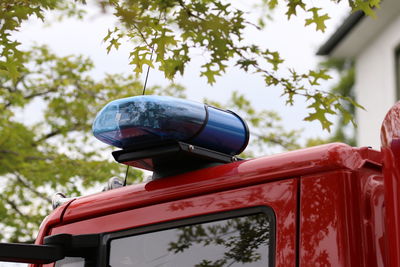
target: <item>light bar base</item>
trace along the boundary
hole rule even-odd
[[[128,149],[116,151],[112,153],[116,161],[123,164],[151,171],[153,171],[153,179],[157,179],[169,176],[176,175],[195,170],[233,162],[239,160],[236,157],[189,144],[182,142],[170,142],[163,145],[154,147],[149,147],[141,149],[130,150]]]

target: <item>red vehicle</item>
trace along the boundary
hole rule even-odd
[[[188,170],[140,184],[123,187],[67,201],[46,218],[41,227],[35,245],[2,244],[0,248],[1,260],[31,262],[35,266],[179,266],[277,266],[366,266],[370,267],[399,266],[400,244],[400,198],[399,192],[400,134],[400,104],[396,104],[389,112],[382,125],[382,149],[378,152],[367,147],[354,148],[344,144],[334,143],[271,156]],[[128,165],[143,166],[147,159],[140,161],[124,161]],[[198,147],[190,145],[179,149],[189,154]]]

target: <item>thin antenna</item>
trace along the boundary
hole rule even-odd
[[[147,70],[146,74],[145,81],[143,89],[142,95],[145,95],[146,88],[150,70],[150,66],[149,64]],[[130,166],[128,164],[126,171],[126,173],[124,181],[123,186],[126,186],[128,174],[129,172],[129,168]],[[152,60],[154,52],[154,43],[153,46],[151,48],[150,62],[152,62]],[[160,21],[162,13],[162,12],[160,12],[159,19]],[[156,39],[157,37],[157,32],[155,36]]]
[[[126,171],[125,180],[124,178],[123,187],[125,187],[126,186],[128,174],[129,172],[129,167],[130,167],[128,164]]]
[[[148,65],[147,71],[145,79],[144,88],[143,86],[143,91],[142,95],[145,95],[145,92],[147,84],[150,68],[150,65]],[[152,62],[152,60],[154,52],[154,44],[155,46],[154,42],[151,48],[150,62]],[[159,16],[158,21],[160,21],[162,14],[161,10]],[[156,39],[158,35],[158,32],[156,32],[155,37]]]
[[[142,96],[143,95],[145,95],[145,92],[147,84],[149,73],[150,69],[150,65],[148,65],[146,76],[144,85],[143,90]],[[152,60],[154,49],[154,43],[151,49],[152,50],[150,58],[150,63]]]

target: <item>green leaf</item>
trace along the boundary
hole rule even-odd
[[[278,70],[280,64],[284,62],[284,60],[280,58],[280,56],[278,52],[272,52],[268,50],[267,50],[263,52],[264,57],[267,61],[269,63],[273,66],[273,70],[276,71]]]
[[[318,109],[313,112],[309,112],[309,115],[305,118],[303,119],[306,121],[315,121],[315,120],[319,121],[323,129],[330,131],[332,124],[326,117],[326,113],[324,112],[320,109]]]
[[[271,0],[268,2],[268,6],[271,10],[275,9],[278,4],[278,0]]]
[[[17,82],[16,81],[20,75],[19,71],[18,70],[18,64],[17,62],[12,60],[12,58],[11,58],[5,62],[0,61],[0,68],[4,71],[6,72],[7,76],[11,78],[13,82]]]
[[[108,31],[107,35],[103,38],[103,42],[106,42],[111,36],[113,32],[112,31],[111,32],[109,28]]]
[[[139,74],[143,72],[143,65],[147,65],[151,67],[152,68],[154,68],[154,66],[151,60],[150,59],[151,52],[148,52],[146,47],[139,47],[132,52],[130,54],[131,62],[130,60],[129,64],[134,66],[134,72],[137,74]],[[144,51],[146,52],[141,52]]]
[[[207,71],[202,71],[200,76],[203,76],[207,78],[207,82],[212,85],[216,80],[215,81],[215,76],[219,75],[219,72],[218,71],[214,71],[210,69],[205,70]]]
[[[308,76],[313,79],[309,79],[309,81],[311,85],[320,85],[319,82],[320,79],[325,80],[331,79],[332,77],[326,73],[329,71],[326,69],[322,69],[318,71],[316,71],[310,70]]]
[[[330,19],[329,14],[319,15],[319,10],[320,12],[321,8],[315,8],[315,7],[307,10],[307,11],[312,13],[312,18],[310,18],[306,19],[305,27],[314,23],[316,25],[316,29],[317,31],[319,30],[323,32],[325,32],[326,27],[325,22],[326,20]]]
[[[286,14],[289,20],[292,15],[297,15],[297,9],[298,7],[304,10],[306,9],[306,4],[302,1],[304,0],[289,0],[287,4],[288,9],[286,13]]]
[[[367,1],[361,0],[356,0],[351,3],[353,3],[352,8],[353,6],[353,12],[357,11],[358,10],[362,10],[365,14],[374,18],[376,18],[376,14],[373,8],[379,8],[380,2],[382,1],[378,0],[371,0]]]
[[[112,38],[110,41],[108,46],[107,47],[107,53],[109,53],[113,47],[114,48],[117,50],[118,50],[118,49],[121,44],[119,41],[120,39],[120,37],[116,37],[118,38]]]

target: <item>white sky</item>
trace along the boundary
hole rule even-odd
[[[128,63],[129,46],[123,46],[117,51],[113,51],[107,55],[105,45],[102,41],[108,29],[114,27],[115,19],[111,16],[103,16],[89,15],[83,22],[75,19],[67,19],[60,23],[55,23],[48,27],[44,27],[43,23],[35,19],[30,20],[15,36],[25,47],[35,44],[48,44],[58,55],[81,54],[88,56],[94,60],[96,68],[93,72],[94,77],[100,78],[106,73],[128,73],[133,69]],[[306,122],[302,120],[306,115],[305,102],[297,101],[295,107],[287,107],[284,103],[284,99],[280,98],[281,91],[277,88],[266,88],[264,82],[258,75],[248,74],[230,67],[225,76],[219,78],[213,86],[208,85],[205,79],[199,77],[202,56],[193,58],[193,63],[186,67],[185,77],[178,77],[175,82],[182,84],[186,87],[189,98],[200,101],[204,97],[221,101],[228,99],[231,91],[238,90],[246,95],[257,109],[268,109],[278,111],[284,119],[284,125],[289,129],[304,129],[304,137],[316,137],[328,134],[322,132],[319,123]],[[300,14],[300,18],[292,18],[289,22],[282,9],[275,12],[274,21],[270,22],[266,29],[261,33],[255,30],[246,31],[247,39],[280,52],[282,57],[286,59],[285,66],[295,68],[299,71],[306,71],[315,66],[319,59],[314,55],[317,49],[343,21],[349,14],[344,0],[342,4],[334,4],[329,1],[323,1],[332,19],[327,22],[328,27],[325,34],[315,31],[315,26],[304,27],[304,14]],[[164,85],[168,84],[161,73],[151,69],[148,85]],[[39,106],[32,106],[26,114],[40,114]],[[13,266],[26,266],[19,264],[0,263],[0,267]],[[247,8],[246,1],[242,1],[237,5]],[[27,122],[29,118],[21,118]],[[328,87],[329,83],[324,85]]]

